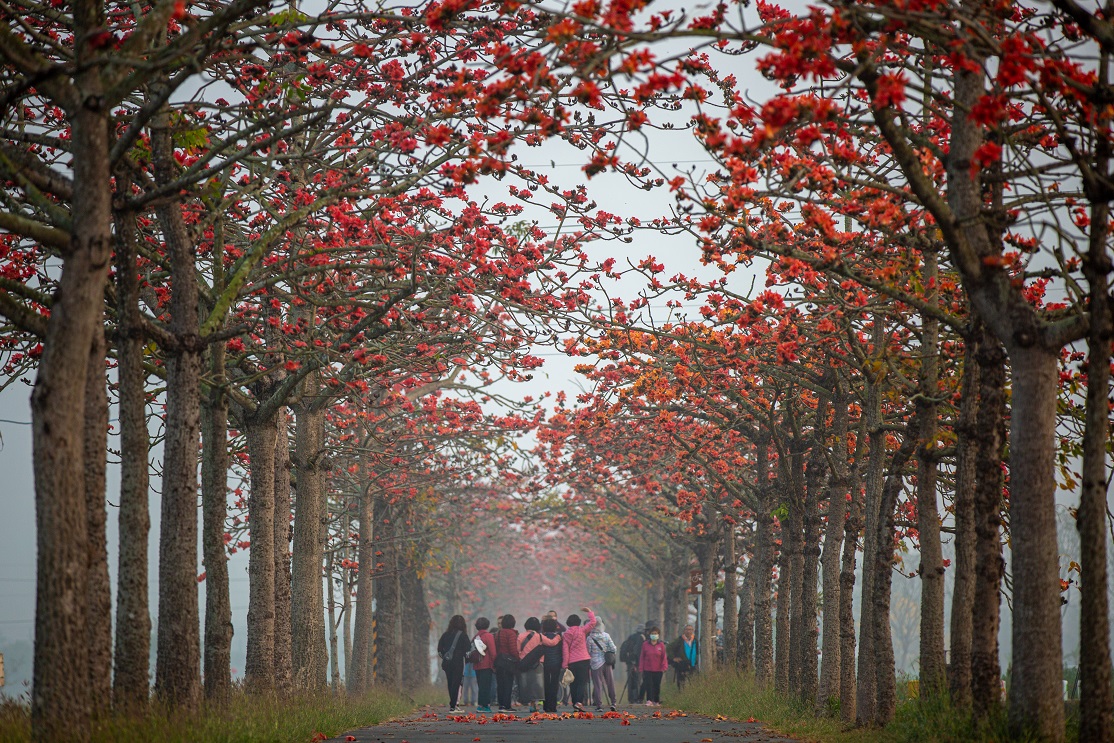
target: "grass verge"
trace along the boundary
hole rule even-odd
[[[708,715],[722,715],[741,720],[756,719],[772,730],[806,741],[826,743],[949,743],[963,741],[1009,741],[1004,713],[979,730],[973,729],[969,716],[952,708],[946,700],[924,701],[917,699],[900,699],[894,722],[882,729],[854,727],[830,716],[817,714],[813,706],[803,704],[792,697],[759,685],[750,677],[727,672],[696,676],[689,682],[683,692],[668,694],[665,700],[669,706]],[[1069,723],[1068,741],[1077,740],[1078,734]]]
[[[260,697],[237,692],[233,698],[223,705],[206,705],[195,713],[173,712],[154,704],[142,714],[112,715],[95,723],[91,740],[95,743],[114,743],[118,741],[143,741],[151,743],[309,743],[319,733],[332,737],[351,729],[371,725],[403,715],[434,699],[434,691],[422,689],[409,696],[388,692],[375,692],[362,696],[311,696],[296,698]],[[29,709],[25,703],[4,700],[0,705],[0,741],[7,743],[28,743],[31,739]]]

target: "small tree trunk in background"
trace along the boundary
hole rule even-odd
[[[212,344],[208,350],[209,374],[211,385],[201,408],[203,451],[201,470],[203,524],[202,547],[206,579],[204,583],[206,599],[204,637],[204,689],[206,698],[214,701],[227,700],[231,691],[231,647],[233,631],[229,585],[228,558],[225,540],[227,511],[227,481],[229,465],[228,438],[228,400],[223,386],[226,382],[225,367],[225,350],[222,344]]]
[[[735,647],[735,666],[741,673],[753,673],[755,669],[754,661],[755,651],[755,601],[756,585],[758,578],[758,571],[755,558],[751,557],[745,569],[743,584],[739,595],[740,603],[737,620],[737,627]]]
[[[906,434],[899,448],[894,454],[889,473],[884,484],[880,501],[877,540],[878,548],[873,566],[874,578],[872,601],[873,605],[873,646],[875,666],[874,671],[876,688],[875,715],[874,724],[884,726],[892,720],[896,710],[896,684],[893,647],[890,620],[890,607],[894,554],[895,508],[902,486],[905,465],[914,452],[916,441],[914,436]]]
[[[862,596],[871,598],[874,594],[875,565],[879,548],[877,543],[879,511],[885,468],[885,432],[882,428],[882,388],[884,384],[884,348],[885,334],[884,319],[880,313],[875,313],[871,337],[872,353],[871,364],[876,365],[876,369],[865,369],[866,387],[866,398],[863,412],[869,443],[864,510],[863,582]],[[877,690],[875,672],[874,629],[874,601],[864,598],[860,611],[856,711],[856,722],[861,725],[871,725],[875,721]]]
[[[842,624],[841,603],[841,552],[844,536],[847,495],[849,490],[848,441],[849,420],[848,405],[837,373],[832,378],[836,389],[833,398],[833,417],[831,441],[831,453],[833,466],[822,558],[823,594],[823,618],[822,663],[817,699],[820,706],[826,709],[839,697],[841,666],[841,628]]]
[[[1109,183],[1110,139],[1110,116],[1108,108],[1099,115],[1102,135],[1097,138],[1096,170],[1104,176],[1103,182],[1087,181],[1087,192],[1092,201],[1088,254],[1084,263],[1084,272],[1088,280],[1090,324],[1088,334],[1087,389],[1083,443],[1082,488],[1077,518],[1081,549],[1080,566],[1081,599],[1080,620],[1080,740],[1114,741],[1114,717],[1112,713],[1112,679],[1107,562],[1107,444],[1109,436],[1109,404],[1111,337],[1112,333],[1109,288],[1111,261],[1108,248],[1111,189]],[[1109,54],[1103,51],[1099,74],[1105,91],[1109,91]]]
[[[324,546],[325,498],[325,411],[317,406],[303,405],[296,410],[296,495],[292,589],[294,671],[296,687],[303,690],[321,691],[326,683],[326,668],[325,629],[323,625],[322,592],[320,569]],[[346,590],[345,603],[345,618],[349,604]],[[346,641],[345,660],[350,658]],[[346,544],[348,537],[346,528],[343,538]],[[330,587],[333,573],[329,570]],[[335,626],[329,633],[335,636]]]
[[[334,554],[330,551],[326,556],[327,596],[327,606],[329,661],[331,668],[331,689],[334,694],[339,693],[340,677],[338,650],[338,641],[336,629],[334,583]],[[346,656],[347,666],[351,668],[350,658]],[[313,688],[311,683],[305,683],[306,688]],[[346,678],[346,683],[350,676],[350,670]]]
[[[247,631],[247,653],[245,669],[245,683],[248,690],[254,693],[269,691],[273,686],[275,649],[275,572],[274,549],[275,481],[275,452],[277,436],[276,418],[272,417],[260,419],[249,413],[246,417],[246,434],[250,465],[250,495],[248,503],[250,532],[249,575],[249,601]]]
[[[358,562],[359,562],[352,659],[350,665],[350,678],[346,679],[346,689],[351,693],[361,693],[370,687],[372,680],[370,674],[372,663],[373,614],[372,609],[374,565],[376,561],[373,541],[373,504],[371,496],[366,492],[359,498],[360,519]]]
[[[275,689],[283,694],[289,692],[292,686],[291,591],[291,507],[290,446],[286,408],[282,408],[277,415],[277,430],[275,456],[274,564],[275,576],[275,638],[274,681]]]
[[[818,607],[818,583],[820,548],[820,526],[819,506],[826,468],[826,455],[821,452],[824,440],[821,426],[818,432],[810,457],[806,479],[803,525],[803,542],[801,596],[800,680],[799,685],[800,698],[807,703],[816,704],[818,689],[818,662],[817,653],[819,630],[817,621]],[[822,404],[821,409],[827,408],[826,404]],[[824,412],[818,417],[823,418]]]
[[[420,689],[430,684],[430,629],[431,619],[427,605],[424,584],[414,568],[404,565],[399,574],[401,589],[401,600],[403,633],[400,648],[403,654],[403,683],[405,689]]]
[[[1000,531],[1002,494],[1002,455],[1005,438],[1005,350],[981,328],[976,352],[979,369],[979,397],[974,444],[976,448],[976,487],[974,504],[975,550],[974,600],[972,609],[971,684],[973,711],[976,721],[985,719],[1000,706],[1000,673],[998,643],[1001,582],[1004,572]]]
[[[955,570],[950,629],[950,649],[949,682],[952,706],[959,710],[971,708],[971,667],[973,608],[975,601],[975,530],[974,509],[978,444],[976,436],[976,420],[979,404],[978,396],[980,371],[976,356],[977,342],[972,334],[965,351],[959,414],[955,427],[957,436],[956,479],[954,508],[955,516]]]
[[[940,695],[946,690],[946,665],[944,639],[944,572],[940,530],[940,519],[937,502],[937,479],[938,471],[936,447],[938,407],[936,398],[940,393],[938,387],[939,321],[927,313],[922,315],[921,345],[922,353],[916,409],[918,428],[917,520],[920,546],[920,564],[918,574],[921,581],[920,632],[920,695],[924,697]],[[926,301],[930,307],[936,306],[937,256],[934,248],[923,250],[923,279]]]
[[[343,646],[345,669],[343,675],[346,686],[352,672],[353,634],[352,629],[353,610],[351,571],[346,567],[340,574],[340,585],[342,589],[342,610]],[[355,556],[350,553],[351,529],[351,511],[346,508],[342,526],[342,555],[350,560]],[[333,554],[333,550],[329,550],[329,554]],[[323,535],[325,527],[323,524]]]
[[[789,515],[786,532],[782,536],[783,543],[791,551],[789,583],[790,587],[789,668],[788,690],[798,697],[802,696],[802,675],[804,668],[803,656],[806,645],[804,614],[805,566],[803,527],[807,496],[803,472],[803,454],[796,452],[789,455],[788,468],[782,482],[788,487],[783,492],[783,498],[789,501]]]
[[[771,609],[771,588],[774,557],[773,530],[773,490],[768,482],[769,472],[768,440],[760,435],[756,443],[756,472],[761,507],[756,515],[755,547],[753,560],[755,573],[754,586],[754,612],[755,616],[754,665],[756,680],[761,684],[768,684],[774,681],[774,650],[773,619]]]
[[[146,373],[143,366],[144,337],[141,328],[134,218],[117,217],[116,225],[117,349],[120,444],[121,452],[116,624],[113,693],[113,705],[124,712],[148,703],[151,623],[148,602],[149,468],[149,436],[146,412]],[[130,188],[127,179],[118,177],[119,188]]]
[[[726,524],[723,538],[724,576],[725,576],[723,626],[724,664],[726,668],[736,668],[737,637],[738,633],[738,595],[736,545],[736,537],[734,524]]]
[[[774,676],[774,689],[785,695],[789,692],[790,670],[790,643],[791,593],[790,586],[793,580],[793,558],[787,545],[787,532],[792,530],[781,526],[782,543],[778,556],[778,577],[776,595],[775,657]]]
[[[103,714],[110,708],[112,697],[112,607],[106,536],[106,492],[108,413],[108,401],[105,374],[106,344],[103,320],[95,323],[89,346],[90,351],[86,376],[84,435],[85,483],[88,559],[87,586],[87,615],[86,628],[89,658],[90,689],[94,714]]]
[[[860,475],[860,468],[868,437],[866,431],[866,418],[861,418],[856,438],[855,460],[849,474],[850,510],[845,529],[840,585],[841,644],[840,699],[840,718],[845,722],[854,722],[857,717],[856,637],[854,610],[854,594],[857,547],[858,536],[863,528],[865,506]]]
[[[157,644],[156,692],[166,703],[191,708],[199,702],[201,694],[200,669],[201,662],[198,581],[198,457],[200,438],[200,319],[195,247],[190,238],[178,202],[169,201],[156,209],[168,251],[171,277],[170,330],[179,346],[167,357],[166,428],[160,525],[158,639]],[[169,116],[166,108],[152,120],[151,144],[156,183],[172,183],[178,171],[171,140]]]

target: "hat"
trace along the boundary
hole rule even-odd
[[[638,624],[635,628],[635,632],[639,633],[644,632],[645,628],[645,624]]]

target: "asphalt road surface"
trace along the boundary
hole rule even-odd
[[[656,709],[640,706],[624,706],[617,713],[574,716],[568,712],[555,715],[531,715],[527,712],[510,715],[479,715],[466,713],[450,716],[444,707],[422,709],[409,718],[351,731],[331,740],[364,743],[594,743],[598,741],[639,741],[643,743],[796,743],[792,739],[764,730],[759,723],[691,715],[667,709]]]

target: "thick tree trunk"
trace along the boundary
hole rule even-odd
[[[247,444],[250,461],[250,496],[248,502],[250,533],[249,574],[249,604],[247,622],[247,654],[245,668],[245,683],[248,690],[254,693],[269,691],[273,685],[275,650],[275,570],[274,547],[275,483],[275,451],[278,431],[275,417],[259,419],[249,414],[246,421]]]
[[[718,552],[718,542],[714,539],[702,543],[697,551],[701,572],[701,593],[700,612],[698,620],[699,650],[699,662],[702,670],[706,672],[713,670],[716,666],[715,647],[716,612],[715,607],[715,589],[717,573],[716,559]]]
[[[1012,369],[1010,452],[1010,523],[1013,584],[1013,608],[1012,635],[1013,661],[1009,713],[1011,731],[1018,736],[1029,732],[1053,742],[1064,738],[1064,709],[1062,701],[1062,652],[1058,552],[1055,505],[1055,437],[1058,379],[1058,354],[1037,348],[1008,348]]]
[[[790,670],[791,584],[794,578],[792,570],[793,557],[787,545],[787,530],[784,524],[781,530],[782,540],[781,547],[778,557],[778,577],[776,593],[776,607],[774,689],[785,695],[789,692]]]
[[[810,455],[806,480],[803,524],[801,598],[800,674],[798,694],[805,703],[815,704],[818,697],[818,662],[817,653],[819,630],[817,621],[818,609],[818,590],[820,549],[820,519],[819,508],[826,472],[826,455],[821,451],[823,444],[822,425]],[[826,405],[821,405],[821,410],[826,409]]]
[[[894,554],[895,510],[898,497],[902,489],[905,465],[914,452],[916,440],[911,434],[906,434],[899,448],[894,454],[879,503],[879,513],[876,543],[878,547],[873,565],[873,591],[871,601],[873,605],[872,629],[874,660],[874,672],[876,689],[874,725],[884,726],[892,720],[896,710],[896,685],[893,644],[890,623],[890,607]]]
[[[876,573],[874,566],[878,558],[879,509],[884,479],[885,457],[885,432],[882,428],[881,398],[883,385],[885,327],[881,313],[875,313],[872,332],[872,354],[877,357],[878,371],[866,370],[866,397],[863,413],[869,441],[864,510],[863,586],[860,619],[856,707],[856,721],[862,725],[872,725],[876,717],[877,681],[875,671],[874,628],[874,581]]]
[[[788,517],[782,533],[783,548],[789,552],[789,563],[788,584],[789,589],[788,676],[787,691],[800,696],[803,664],[802,651],[804,644],[803,598],[804,586],[804,550],[803,525],[806,496],[803,472],[803,453],[793,452],[780,460],[779,481],[782,487],[782,500],[788,504]]]
[[[1110,184],[1110,108],[1101,113],[1095,168],[1105,177],[1103,183],[1087,182],[1088,194],[1092,201],[1088,254],[1083,268],[1089,285],[1089,313],[1086,408],[1083,443],[1082,488],[1077,518],[1081,549],[1080,566],[1081,609],[1080,614],[1080,740],[1114,741],[1114,716],[1112,712],[1112,675],[1107,564],[1107,446],[1109,435],[1109,407],[1112,322],[1109,291],[1109,277],[1112,267],[1108,249],[1111,189]],[[1103,90],[1109,91],[1109,53],[1103,52],[1099,68]]]
[[[401,636],[399,630],[401,615],[401,598],[399,594],[399,577],[400,563],[394,526],[396,522],[395,514],[391,514],[391,506],[383,499],[377,499],[375,513],[375,523],[383,526],[377,536],[377,543],[382,554],[383,574],[375,583],[375,602],[376,636],[373,650],[375,655],[376,683],[391,688],[397,688],[403,682],[400,670]]]
[[[979,387],[980,369],[976,355],[978,343],[973,333],[966,346],[962,376],[960,408],[955,428],[957,437],[956,479],[954,504],[955,522],[955,567],[950,630],[950,649],[949,682],[952,706],[961,711],[971,707],[971,670],[973,607],[975,603],[975,528],[974,509],[978,444],[976,436],[976,418],[979,406]]]
[[[1005,353],[999,343],[983,333],[980,327],[976,355],[979,371],[979,400],[976,416],[975,438],[976,458],[976,486],[973,508],[975,536],[974,598],[972,609],[971,681],[973,712],[976,720],[986,719],[1000,705],[1000,674],[998,640],[1001,596],[1000,586],[1004,572],[1000,531],[1002,496],[1002,455],[1005,436]]]
[[[917,521],[919,534],[920,560],[918,575],[921,582],[920,630],[920,693],[922,697],[936,696],[945,692],[947,672],[944,639],[944,573],[937,494],[938,467],[936,447],[938,407],[936,400],[938,393],[939,322],[929,313],[922,316],[920,373],[916,409],[918,428]],[[924,254],[923,280],[927,304],[936,306],[936,286],[938,275],[937,256],[934,249],[925,249]]]
[[[420,689],[430,684],[430,628],[431,620],[425,594],[424,584],[414,568],[404,564],[399,574],[401,590],[400,596],[403,632],[401,636],[402,668],[402,682],[405,689]]]
[[[849,514],[846,525],[843,546],[842,566],[840,576],[840,650],[841,660],[840,683],[840,718],[849,723],[856,720],[857,700],[856,656],[856,632],[854,612],[854,591],[858,538],[863,528],[865,507],[860,474],[860,469],[868,437],[866,433],[866,418],[861,418],[856,438],[855,460],[849,475],[849,489],[852,499],[849,504]]]
[[[148,599],[149,473],[149,436],[146,411],[146,373],[143,366],[144,341],[138,303],[139,289],[134,219],[119,217],[116,223],[116,270],[118,333],[117,345],[120,443],[120,497],[118,517],[118,542],[117,597],[113,697],[114,706],[124,712],[148,703],[151,627]]]
[[[106,345],[103,319],[93,325],[86,377],[84,434],[85,486],[88,550],[87,595],[88,599],[86,629],[89,657],[90,690],[94,714],[104,714],[110,708],[112,697],[112,607],[106,536],[106,498],[108,403],[105,373]]]
[[[740,605],[737,617],[737,628],[735,642],[735,666],[741,673],[754,673],[755,637],[755,604],[756,584],[758,580],[758,570],[755,558],[751,557],[745,569],[742,587],[739,595]]]
[[[723,558],[725,582],[724,589],[723,636],[724,656],[724,664],[726,668],[735,668],[738,631],[738,595],[736,545],[736,537],[734,524],[727,524],[722,541],[723,545]]]
[[[192,708],[200,699],[200,638],[197,571],[198,553],[198,460],[200,437],[200,356],[199,294],[196,276],[195,251],[182,217],[180,204],[171,200],[156,210],[166,243],[171,273],[170,329],[178,346],[167,357],[166,427],[160,527],[158,640],[157,644],[156,693],[169,704]],[[169,184],[177,173],[167,111],[157,115],[150,134],[156,182]]]
[[[31,711],[33,741],[84,741],[89,739],[92,700],[89,685],[89,659],[86,633],[88,542],[84,483],[83,426],[89,345],[94,328],[103,316],[103,297],[111,251],[112,194],[109,155],[109,111],[104,107],[99,65],[91,59],[101,54],[88,45],[92,30],[104,26],[103,2],[78,0],[73,7],[77,70],[74,77],[74,92],[79,100],[71,116],[74,191],[70,250],[64,257],[31,400],[37,543],[35,633]]]
[[[274,564],[275,576],[275,602],[274,685],[277,692],[286,693],[292,688],[291,589],[291,501],[290,446],[286,408],[282,408],[277,415],[277,430],[275,456]]]
[[[360,514],[357,590],[352,659],[350,665],[350,678],[346,680],[346,688],[351,693],[360,693],[368,689],[372,683],[371,674],[373,649],[373,621],[372,602],[374,587],[373,575],[376,561],[373,540],[374,508],[371,496],[366,491],[359,500]]]
[[[843,543],[849,486],[848,446],[849,416],[848,405],[837,374],[833,376],[836,389],[833,399],[833,419],[831,440],[832,474],[822,556],[823,606],[822,662],[817,699],[822,708],[830,708],[840,694],[842,616],[841,611],[841,551]]]
[[[771,588],[774,557],[773,528],[773,491],[769,482],[768,440],[760,436],[756,444],[756,468],[760,505],[756,518],[755,544],[753,561],[755,573],[754,584],[754,668],[756,680],[761,684],[770,684],[774,679],[774,628],[771,607]]]
[[[325,494],[325,411],[315,406],[303,405],[296,409],[296,451],[294,459],[296,470],[296,494],[292,588],[294,673],[296,688],[309,691],[323,690],[326,684],[326,656],[321,573],[321,561],[324,550]],[[333,579],[331,569],[329,575],[330,585]],[[335,637],[335,627],[329,634]]]
[[[208,350],[209,373],[211,384],[202,404],[202,516],[203,524],[202,549],[205,572],[204,689],[206,698],[215,701],[226,700],[231,692],[231,647],[233,632],[229,584],[228,559],[225,540],[227,509],[227,481],[229,465],[228,440],[228,400],[223,388],[225,381],[225,350],[222,344],[213,344]]]

